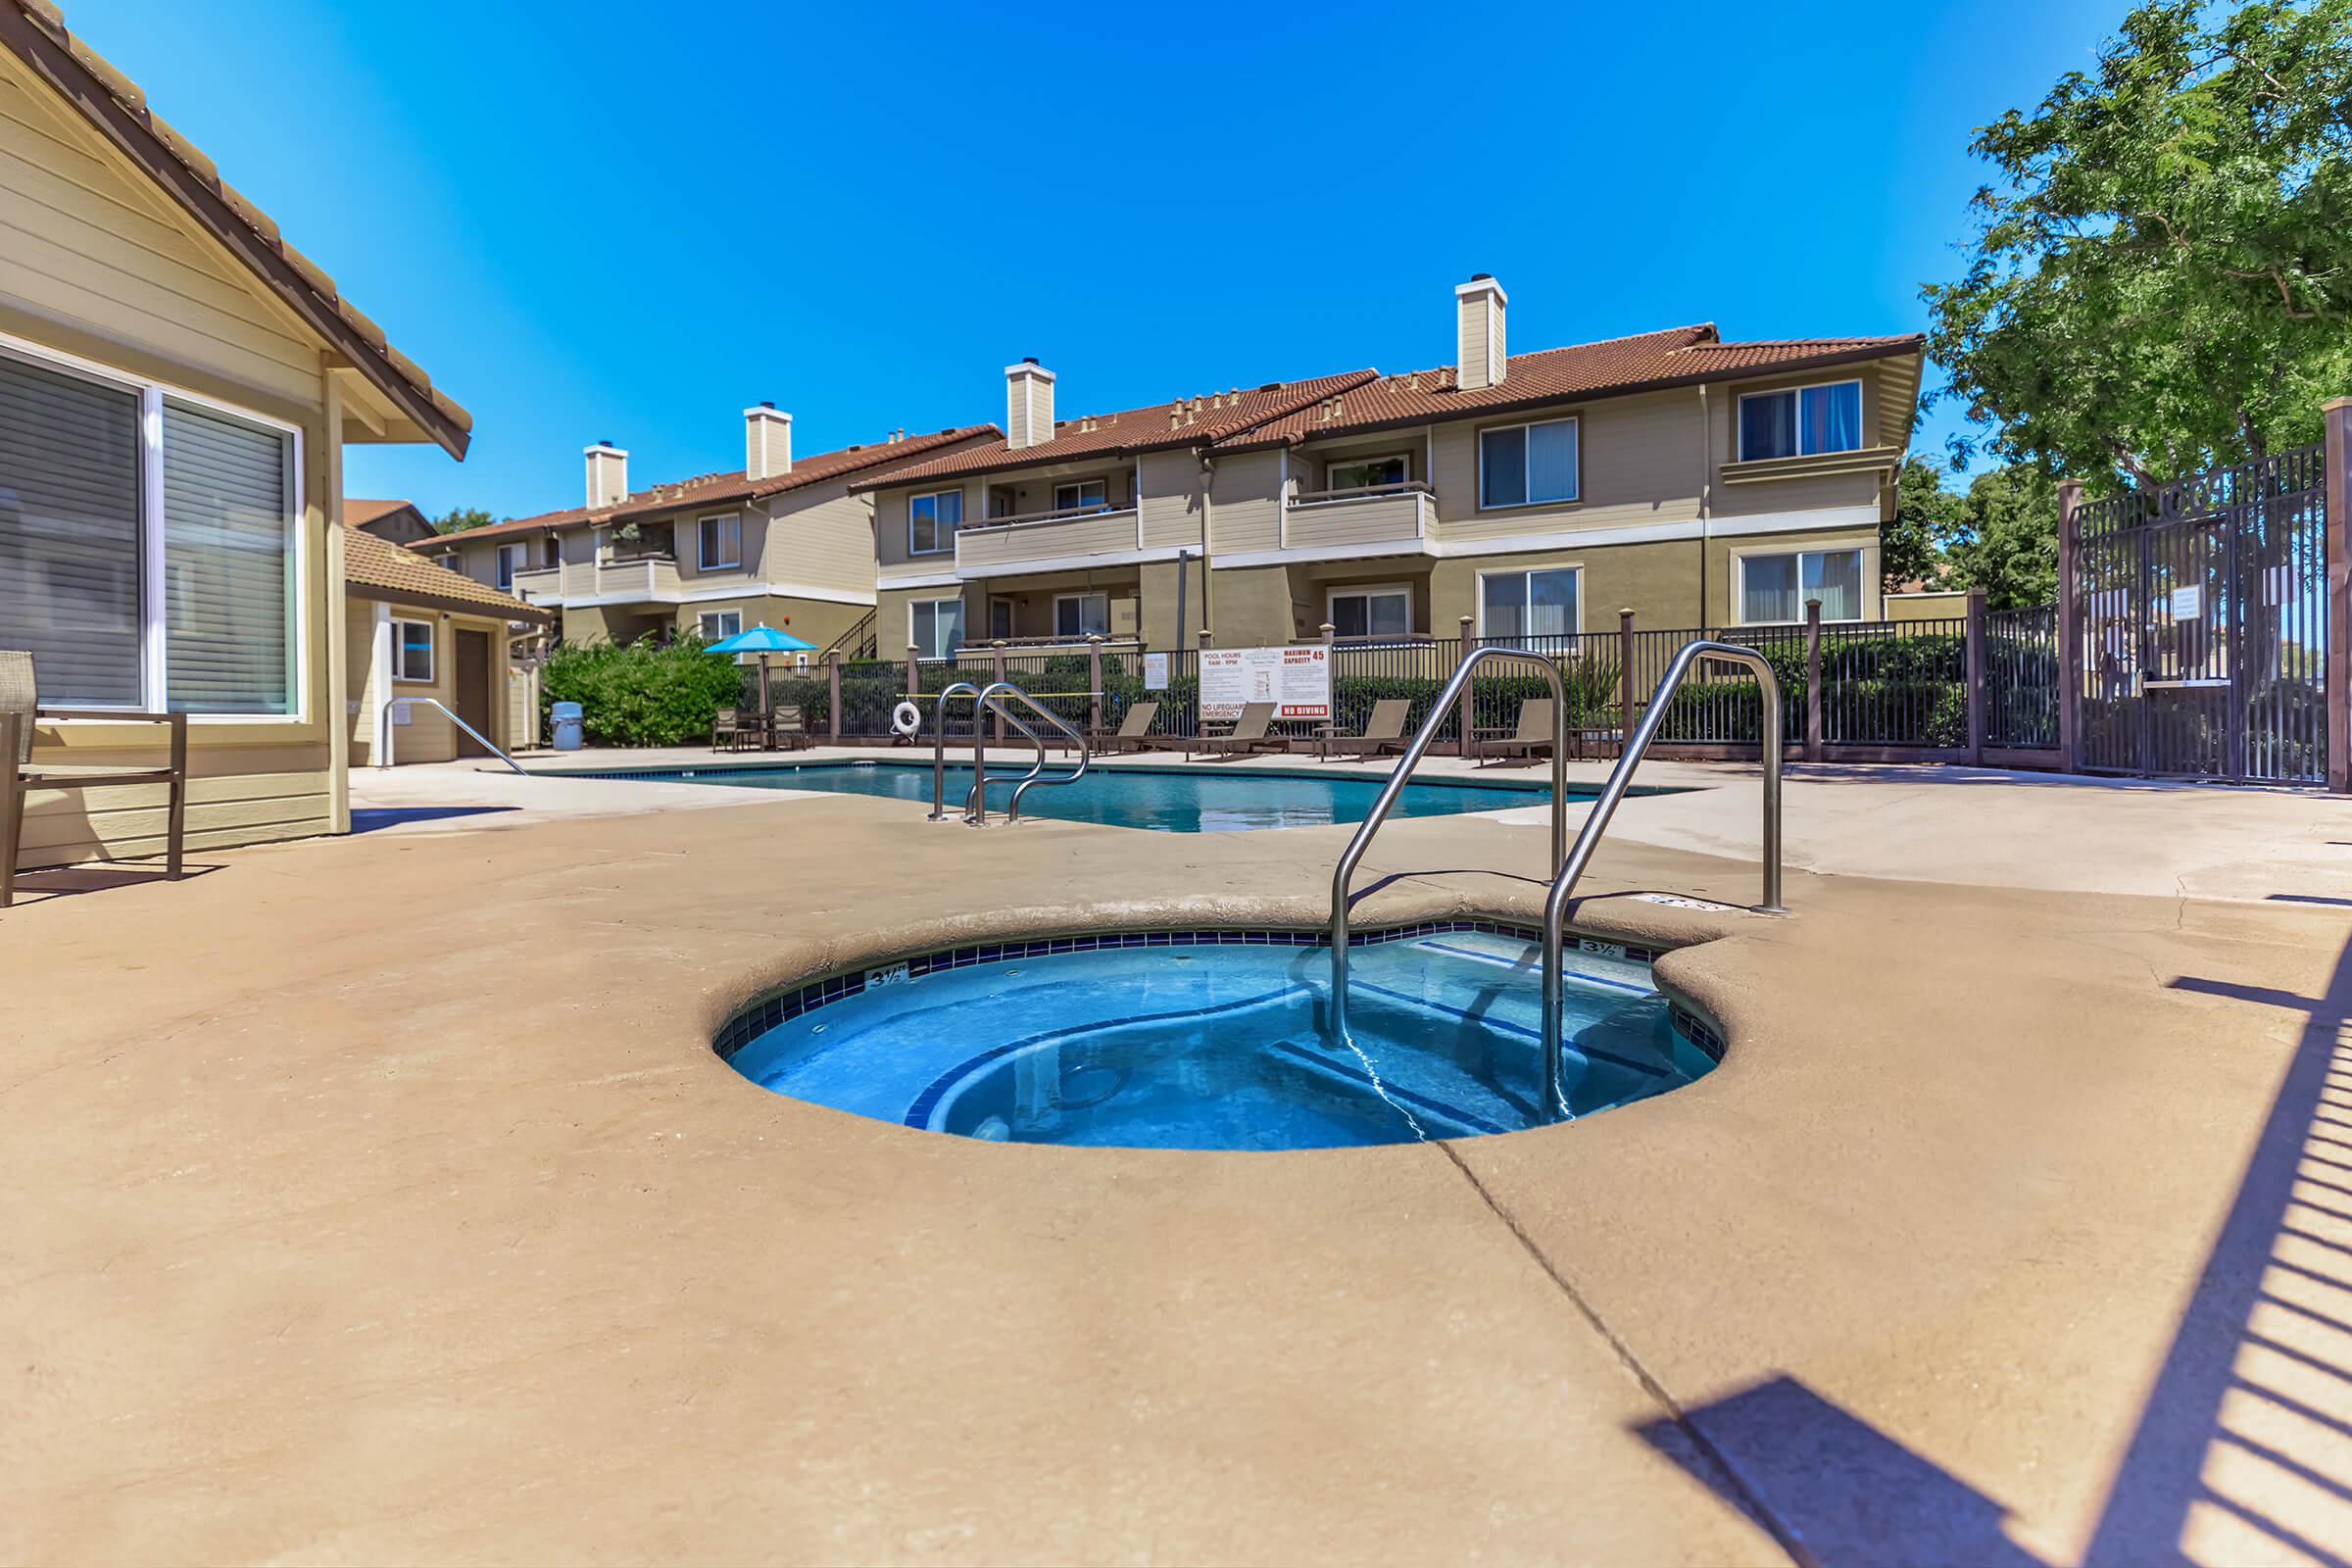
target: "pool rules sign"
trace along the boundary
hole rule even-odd
[[[1200,713],[1203,720],[1231,721],[1239,718],[1246,705],[1275,702],[1278,720],[1326,720],[1332,715],[1328,648],[1318,643],[1302,646],[1201,650],[1200,657]]]

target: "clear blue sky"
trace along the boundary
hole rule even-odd
[[[1003,417],[1002,367],[1032,353],[1056,370],[1062,416],[1370,365],[1398,370],[1451,360],[1450,286],[1478,270],[1510,289],[1512,348],[1524,350],[1710,318],[1731,338],[1919,330],[1918,283],[1951,274],[1980,170],[1965,154],[1972,126],[2038,98],[2115,26],[2123,0],[1952,0],[1936,6],[1568,5],[1135,6],[1078,32],[975,7],[526,3],[319,4],[318,0],[70,0],[68,17],[477,419],[471,457],[460,466],[430,447],[350,449],[348,491],[514,515],[579,502],[583,444],[607,436],[629,448],[636,484],[742,466],[741,408],[765,398],[794,413],[799,451]],[[1940,450],[1948,413],[1920,441]]]

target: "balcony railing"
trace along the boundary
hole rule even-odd
[[[1094,508],[982,519],[964,523],[956,533],[956,562],[958,572],[979,575],[1023,568],[1036,563],[1071,557],[1130,552],[1140,548],[1140,513],[1131,508]]]
[[[595,567],[595,593],[600,597],[620,596],[623,602],[679,603],[680,586],[676,561],[668,553],[645,552],[626,555],[608,553],[600,557]]]
[[[559,603],[563,596],[563,568],[559,565],[521,569],[513,573],[511,591],[529,602],[537,604]]]
[[[1434,493],[1428,484],[1416,481],[1398,484],[1298,493],[1283,508],[1281,544],[1284,549],[1332,548],[1374,550],[1386,546],[1398,546],[1398,553],[1422,553],[1436,531]]]

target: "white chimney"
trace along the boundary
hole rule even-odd
[[[1007,392],[1007,417],[1005,427],[1008,447],[1018,450],[1043,444],[1054,438],[1054,373],[1043,368],[1035,358],[1025,358],[1020,364],[1006,367]]]
[[[584,448],[586,474],[586,506],[593,510],[616,505],[628,495],[626,451],[613,446],[608,439]]]
[[[777,411],[772,401],[745,410],[746,477],[754,481],[788,474],[792,466],[791,440],[791,415]]]
[[[1506,295],[1500,284],[1484,272],[1455,288],[1457,303],[1457,383],[1465,391],[1498,385],[1504,381],[1506,368],[1505,322]]]

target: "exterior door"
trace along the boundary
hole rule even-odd
[[[488,632],[460,629],[455,636],[454,707],[462,719],[485,736],[492,735],[491,638]],[[487,752],[461,729],[456,736],[458,758],[487,756]]]

